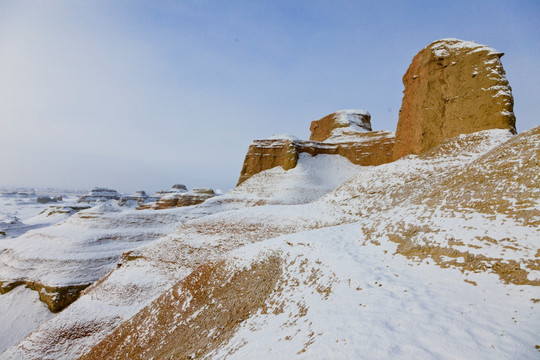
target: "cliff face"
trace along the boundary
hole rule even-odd
[[[513,99],[511,89],[506,78],[500,59],[503,54],[489,47],[471,42],[454,39],[445,39],[434,42],[420,51],[414,58],[403,78],[405,89],[396,132],[396,145],[394,151],[394,160],[409,154],[419,154],[435,146],[445,139],[460,135],[493,128],[508,129],[515,133],[515,117],[513,111]]]
[[[307,153],[313,156],[322,154],[343,156],[354,164],[366,166],[383,164],[392,161],[394,141],[394,133],[386,131],[371,131],[370,116],[367,112],[355,110],[345,110],[328,115],[319,120],[312,122],[310,141],[299,140],[291,136],[279,136],[267,139],[255,140],[250,147],[244,161],[238,185],[257,173],[281,165],[286,171],[296,166],[300,153]]]
[[[282,166],[286,171],[295,167],[298,159],[298,150],[296,144],[299,141],[292,138],[284,138],[282,139],[271,139],[255,140],[250,146],[247,154],[245,158],[240,177],[237,186],[255,174],[260,172],[278,166]]]

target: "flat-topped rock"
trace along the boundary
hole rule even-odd
[[[96,187],[89,193],[82,196],[78,199],[78,202],[85,202],[89,203],[96,202],[102,202],[110,200],[120,200],[120,194],[116,190],[105,188]]]

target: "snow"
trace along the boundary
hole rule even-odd
[[[355,130],[360,132],[371,131],[371,125],[369,121],[370,115],[368,111],[362,110],[341,110],[335,112],[335,121],[343,126],[350,127]]]
[[[10,346],[20,341],[39,325],[44,322],[54,317],[45,304],[40,301],[37,292],[36,292],[21,286],[0,297],[0,354]]]
[[[155,214],[151,211],[139,211],[118,206],[114,199],[86,210],[81,211],[56,225],[29,231],[20,237],[0,242],[0,264],[10,264],[0,267],[0,279],[8,280],[30,279],[49,286],[83,285],[96,281],[115,267],[122,253],[164,236],[172,231],[187,218],[182,210],[164,211]],[[1,253],[5,248],[7,253]],[[51,273],[50,268],[56,269]]]
[[[344,157],[321,154],[314,157],[306,153],[300,153],[296,167],[286,171],[281,167],[277,167],[255,174],[231,192],[231,196],[243,195],[264,199],[268,203],[293,204],[307,203],[315,200],[328,193],[353,175],[362,170],[361,166],[355,165]]]
[[[523,220],[505,212],[486,213],[477,211],[468,202],[448,209],[463,188],[451,189],[444,186],[446,181],[481,166],[488,177],[497,175],[488,161],[492,157],[514,165],[516,174],[526,171],[536,159],[521,151],[500,153],[501,148],[516,141],[507,130],[491,130],[456,137],[422,156],[409,156],[388,165],[361,167],[337,156],[300,154],[297,168],[286,171],[278,167],[257,174],[229,193],[192,207],[159,211],[135,211],[108,203],[78,213],[58,225],[29,234],[9,243],[12,249],[22,249],[45,259],[58,255],[71,260],[97,258],[94,252],[114,253],[116,244],[108,241],[102,247],[97,240],[116,232],[127,239],[153,227],[164,234],[131,245],[130,256],[108,264],[110,271],[68,308],[42,325],[26,339],[0,356],[5,359],[17,357],[75,358],[105,338],[110,332],[147,306],[158,316],[158,308],[151,303],[202,264],[223,259],[233,268],[248,267],[268,254],[277,254],[282,262],[282,277],[266,302],[270,312],[258,312],[241,322],[231,339],[217,347],[208,358],[390,358],[535,358],[540,328],[539,304],[531,299],[540,299],[539,286],[507,284],[488,266],[492,260],[515,261],[524,268],[528,260],[535,259],[540,235],[537,227],[524,225]],[[417,246],[449,247],[456,251],[440,258],[447,262],[457,259],[456,264],[437,265],[436,257],[406,257],[394,239],[402,235]],[[81,262],[57,272],[57,267],[40,268],[35,274],[51,280],[82,273]],[[53,340],[52,335],[86,326],[93,328],[89,336],[60,341]],[[463,269],[467,256],[483,256],[485,268]],[[134,335],[146,339],[153,335],[142,322]],[[526,147],[532,151],[538,148],[538,138],[530,137]],[[532,192],[530,210],[539,209],[537,193]],[[536,181],[521,184],[523,193],[534,190]],[[508,189],[518,184],[501,180],[502,186]],[[538,271],[530,271],[529,280],[538,277]],[[47,251],[46,247],[61,248],[62,252]],[[494,239],[494,243],[482,241],[483,236]],[[31,249],[40,243],[44,243],[39,251]]]
[[[272,251],[286,254],[286,261],[308,260],[309,274],[303,273],[298,266],[286,268],[284,284],[298,284],[287,286],[267,303],[282,300],[286,303],[283,313],[275,315],[259,313],[245,321],[229,342],[207,357],[238,359],[255,358],[288,358],[295,353],[300,358],[316,359],[341,358],[399,359],[422,358],[454,359],[459,358],[534,358],[537,353],[532,345],[537,341],[537,311],[530,299],[540,294],[534,287],[501,286],[496,276],[481,274],[466,275],[455,269],[442,269],[428,262],[412,265],[404,258],[392,255],[396,248],[390,242],[379,246],[371,244],[363,245],[359,236],[362,232],[360,224],[351,224],[280,237],[266,242],[247,246],[230,254],[244,262],[258,258],[260,253]],[[319,273],[320,282],[331,287],[330,295],[325,299],[306,279],[314,271]],[[299,315],[299,305],[308,311],[303,315]],[[479,282],[478,287],[465,282],[465,280]]]
[[[0,232],[6,232],[5,236],[0,235],[0,240],[7,239],[19,236],[30,230],[39,228],[49,226],[67,218],[69,215],[58,212],[51,213],[50,210],[59,207],[69,207],[75,205],[80,192],[72,191],[49,189],[10,189],[2,188],[0,191]],[[55,203],[44,204],[37,202],[37,198],[43,196],[49,196],[51,197],[62,196],[63,200]]]
[[[298,138],[292,135],[288,134],[275,134],[265,139],[266,140],[289,140],[293,141],[298,140]]]
[[[427,47],[434,47],[434,53],[439,56],[437,52],[439,50],[442,58],[448,55],[448,53],[444,54],[443,52],[443,48],[436,48],[443,46],[449,49],[456,50],[473,50],[470,52],[475,52],[484,51],[491,55],[500,55],[501,53],[493,48],[489,46],[478,44],[473,41],[466,41],[454,38],[444,38],[436,41]]]

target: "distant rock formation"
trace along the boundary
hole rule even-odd
[[[18,217],[4,214],[0,214],[0,231],[5,235],[6,235],[5,230],[7,230],[14,227],[18,227],[23,225],[23,224]]]
[[[140,205],[136,208],[139,210],[148,209],[160,210],[176,207],[195,205],[199,204],[216,195],[213,189],[201,188],[195,188],[188,191],[185,185],[176,184],[169,190],[163,190],[156,192],[157,201]]]
[[[403,78],[405,89],[396,132],[396,142],[393,159],[397,159],[408,154],[419,154],[435,146],[443,140],[459,135],[493,128],[509,129],[515,133],[515,117],[513,111],[513,96],[500,59],[503,54],[490,47],[456,39],[442,39],[434,42],[423,49],[415,56]]]
[[[36,201],[39,203],[45,204],[51,202],[57,202],[62,201],[62,196],[57,196],[53,197],[49,196],[41,196],[37,197]]]
[[[103,188],[96,187],[89,193],[80,197],[78,200],[79,203],[84,202],[90,203],[95,202],[102,202],[110,200],[120,200],[120,194],[115,190]]]
[[[286,171],[296,166],[299,153],[308,153],[313,156],[321,154],[340,155],[345,157],[354,164],[366,166],[373,165],[378,165],[392,161],[394,141],[394,133],[386,131],[371,131],[370,116],[368,112],[360,110],[342,110],[331,114],[311,123],[311,136],[309,141],[301,140],[289,135],[276,135],[267,139],[255,140],[251,145],[245,158],[238,183],[238,185],[257,173],[281,165]]]
[[[142,190],[138,190],[134,194],[126,195],[121,196],[119,200],[118,201],[118,205],[122,206],[129,205],[139,205],[144,204],[151,201],[155,201],[157,199],[146,194],[146,192]]]
[[[176,184],[172,186],[172,189],[175,189],[179,191],[188,191],[187,187],[185,185],[181,184]]]
[[[72,204],[74,205],[52,205],[50,206],[46,209],[41,212],[40,215],[44,215],[48,217],[57,214],[65,214],[70,215],[74,214],[79,211],[84,210],[85,210],[91,207],[90,205],[80,204],[81,205],[76,205]]]

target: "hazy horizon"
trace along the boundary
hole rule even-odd
[[[514,96],[518,131],[524,131],[540,123],[537,119],[537,95],[540,91],[538,60],[540,56],[540,4],[534,1],[497,2],[455,1],[447,3],[423,1],[350,2],[300,1],[293,2],[145,1],[52,1],[28,2],[0,1],[0,187],[90,189],[95,186],[110,187],[122,192],[163,190],[178,182],[190,187],[210,187],[227,191],[236,185],[245,155],[252,140],[285,133],[308,139],[310,122],[340,109],[360,108],[371,112],[373,129],[395,130],[403,91],[402,77],[415,54],[436,39],[452,37],[488,45],[506,54],[502,59]]]

